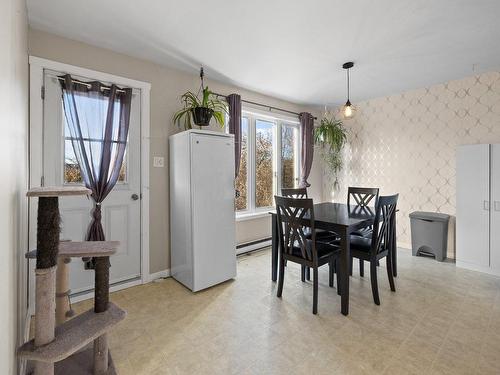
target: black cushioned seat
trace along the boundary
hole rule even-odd
[[[373,233],[373,229],[368,227],[367,228],[363,228],[352,233],[352,235],[364,237],[368,238],[372,238],[371,237]]]
[[[351,249],[366,252],[370,252],[371,248],[371,238],[368,238],[355,235],[351,235],[350,239],[350,243]]]

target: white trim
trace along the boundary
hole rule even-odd
[[[138,279],[126,282],[119,283],[110,287],[110,293],[136,286],[152,282],[157,279],[170,277],[171,275],[170,269],[166,269],[161,271],[150,274],[146,277],[142,279]],[[71,297],[71,303],[76,303],[84,300],[94,298],[94,290],[89,291],[73,297]]]
[[[40,94],[40,90],[43,85],[44,69],[48,69],[130,87],[141,90],[141,192],[142,196],[141,203],[141,278],[128,283],[124,283],[110,288],[110,290],[118,290],[135,285],[147,283],[149,279],[149,196],[150,140],[150,94],[151,84],[149,83],[62,63],[33,56],[29,56],[30,72],[30,121],[29,134],[30,138],[29,147],[29,187],[40,186],[43,168],[42,148],[43,136],[43,101]],[[34,313],[34,281],[33,272],[29,272],[29,312]],[[36,227],[36,200],[32,199],[29,202],[29,221],[31,226]],[[28,249],[35,248],[36,240],[36,234],[31,230],[28,242]],[[30,271],[34,269],[34,262],[30,261]]]
[[[272,245],[272,241],[270,240],[266,240],[268,241],[265,241],[249,245],[241,247],[236,249],[236,254],[239,255],[248,252],[261,249],[268,247]]]
[[[275,112],[264,111],[264,110],[254,108],[249,105],[245,104],[242,109],[242,114],[248,114],[252,116],[256,116],[261,118],[264,120],[278,120],[283,121],[287,123],[300,125],[300,122],[298,118],[293,116]]]
[[[20,344],[28,342],[30,339],[30,334],[31,322],[32,314],[28,311],[27,311],[25,317],[24,315],[23,324],[24,324],[22,338],[22,343],[20,343]],[[27,370],[27,360],[23,359],[21,359],[19,365],[19,373],[23,375],[25,375]]]
[[[135,286],[141,285],[143,284],[142,280],[139,278],[131,281],[125,282],[124,282],[113,285],[110,286],[109,291],[110,293],[129,288]],[[93,289],[88,291],[81,294],[79,294],[75,296],[70,296],[71,303],[76,303],[85,300],[94,298],[94,291]]]
[[[166,269],[166,270],[159,271],[151,274],[149,276],[149,282],[152,282],[158,279],[170,277],[171,275],[171,271],[170,269]]]
[[[236,222],[245,221],[262,218],[266,217],[270,217],[270,216],[269,212],[273,210],[272,206],[269,209],[264,212],[257,212],[241,213],[241,214],[237,212],[235,216]]]
[[[128,86],[129,87],[149,91],[151,87],[150,83],[127,78],[94,70],[84,68],[38,57],[30,55],[29,60],[30,65],[36,66],[43,69],[48,69],[70,74],[79,75],[91,79],[95,79],[100,81],[111,82],[120,85]]]
[[[256,150],[256,124],[257,120],[265,121],[273,124],[272,129],[272,143],[273,155],[272,159],[273,169],[273,194],[280,194],[281,181],[282,153],[282,131],[284,126],[294,127],[295,131],[295,139],[294,150],[297,161],[295,164],[296,181],[296,185],[298,185],[300,173],[299,151],[301,142],[300,140],[301,134],[300,135],[299,121],[295,118],[274,113],[251,109],[245,106],[242,110],[242,118],[248,119],[247,158],[247,209],[236,212],[236,221],[249,220],[253,218],[263,217],[268,211],[273,209],[274,205],[267,207],[256,207],[256,191],[255,187],[256,181],[256,160],[255,156]]]
[[[148,282],[145,275],[149,275],[150,264],[149,227],[149,217],[150,189],[150,176],[149,172],[150,166],[150,90],[151,86],[149,83],[146,88],[141,91],[141,251],[141,273],[142,283]]]

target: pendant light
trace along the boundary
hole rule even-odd
[[[349,119],[353,117],[355,109],[352,105],[350,101],[350,69],[354,66],[354,62],[347,62],[342,65],[342,68],[346,70],[347,72],[347,100],[345,104],[342,109],[342,113],[344,117],[344,118]]]

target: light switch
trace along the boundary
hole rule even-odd
[[[163,168],[164,166],[164,157],[154,157],[153,160],[153,165],[154,167]]]

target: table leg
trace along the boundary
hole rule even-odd
[[[348,315],[349,311],[349,279],[350,263],[351,259],[350,254],[350,237],[346,227],[340,234],[341,239],[340,266],[341,283],[340,287],[341,295],[341,313],[344,315]]]
[[[396,227],[396,215],[394,212],[394,216],[391,225],[392,225],[391,254],[392,259],[393,277],[397,277],[397,248]]]
[[[278,238],[277,215],[272,215],[271,222],[272,220],[272,252],[271,256],[272,270],[272,281],[276,282],[277,280],[278,266],[278,243],[279,245]]]

